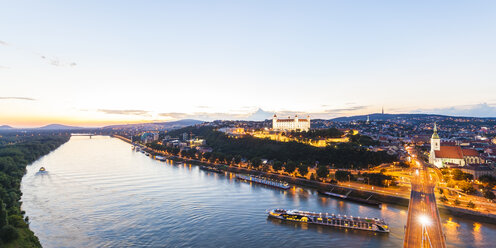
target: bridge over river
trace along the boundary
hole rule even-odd
[[[428,171],[427,165],[420,159],[418,157],[414,148],[410,148],[407,149],[412,159],[414,174],[411,181],[411,195],[409,205],[407,223],[405,231],[404,246],[406,248],[430,247],[435,248],[445,248],[446,244],[441,222],[436,202],[434,190],[436,183],[435,177],[432,177]]]

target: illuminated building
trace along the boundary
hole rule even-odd
[[[288,117],[287,119],[278,119],[276,114],[274,114],[272,124],[272,129],[278,131],[308,131],[310,128],[310,115],[309,117],[308,115],[306,119],[299,119],[297,115],[293,118]]]
[[[447,166],[451,167],[456,166],[464,166],[472,164],[480,164],[484,162],[477,151],[473,149],[464,149],[459,146],[447,145],[442,145],[441,140],[437,132],[437,127],[434,123],[434,130],[431,140],[431,150],[429,160],[430,163],[438,167],[443,167]]]

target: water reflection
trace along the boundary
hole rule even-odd
[[[406,208],[383,204],[383,209],[320,196],[316,191],[299,187],[293,187],[287,191],[262,185],[236,180],[234,173],[217,173],[200,170],[198,166],[190,163],[179,163],[168,160],[164,162],[154,160],[141,153],[132,151],[129,145],[119,140],[107,137],[94,136],[91,140],[87,137],[74,137],[67,143],[54,152],[44,157],[30,166],[22,182],[23,207],[31,221],[31,226],[45,247],[261,247],[402,247],[406,217]],[[356,216],[386,218],[392,231],[386,235],[370,232],[285,222],[278,220],[267,220],[266,210],[274,208],[296,209]],[[490,246],[496,242],[496,228],[491,225],[443,217],[449,246]],[[37,173],[41,165],[51,171],[44,176]]]

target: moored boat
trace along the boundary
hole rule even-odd
[[[275,209],[268,211],[268,217],[277,219],[284,220],[307,223],[319,225],[338,227],[370,231],[378,232],[389,233],[389,228],[385,221],[381,219],[375,218],[368,218],[348,216],[344,215],[344,216],[326,213],[318,213],[296,210]]]
[[[165,161],[166,161],[166,157],[157,155],[155,157],[156,160]]]
[[[236,178],[240,180],[243,180],[253,182],[270,186],[286,190],[290,188],[289,184],[285,182],[280,181],[276,181],[268,178],[258,176],[246,175],[237,175]]]
[[[224,171],[223,171],[219,169],[214,167],[201,165],[200,168],[202,170],[212,172],[224,174]]]
[[[348,194],[346,195],[339,194],[331,192],[323,191],[318,191],[318,193],[323,195],[340,199],[347,200],[359,203],[365,203],[363,204],[373,205],[378,207],[381,208],[382,204],[381,202],[377,201],[371,199],[372,196],[370,196],[366,199],[350,196]]]

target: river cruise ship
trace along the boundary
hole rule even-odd
[[[290,188],[289,184],[285,182],[280,181],[276,181],[268,178],[256,176],[248,175],[237,175],[236,178],[242,180],[244,180],[257,183],[266,185],[286,190]]]
[[[387,225],[384,220],[375,218],[366,218],[349,216],[343,215],[345,216],[331,214],[327,213],[319,213],[309,212],[297,210],[292,210],[277,209],[268,211],[268,216],[271,218],[299,222],[321,225],[354,229],[378,232],[389,233],[389,229]]]

